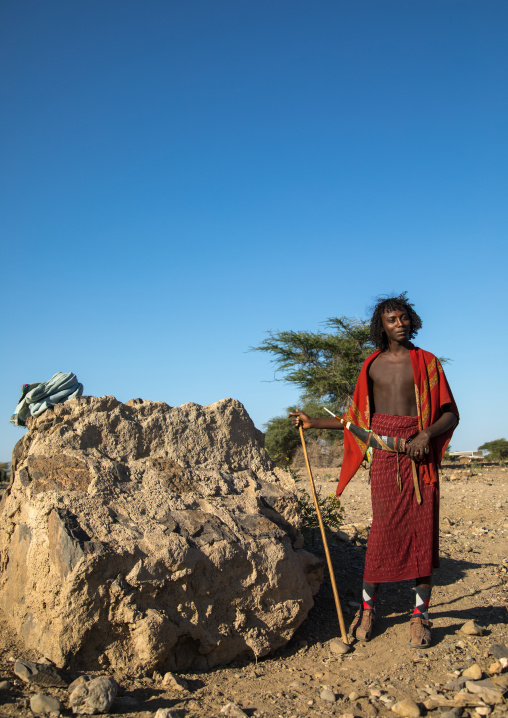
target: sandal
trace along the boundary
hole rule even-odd
[[[364,610],[360,608],[355,615],[350,627],[349,633],[358,640],[366,642],[370,640],[375,622],[375,612],[372,610]]]
[[[418,616],[413,616],[410,621],[410,632],[409,645],[414,648],[428,648],[431,644],[431,630],[432,624],[430,621]]]

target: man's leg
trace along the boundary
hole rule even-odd
[[[433,578],[432,575],[426,577],[416,578],[415,594],[416,592],[415,606],[413,616],[418,616],[422,617],[426,620],[429,620],[428,609],[433,583]]]
[[[433,582],[433,578],[432,575],[425,577],[416,578],[415,595],[416,593],[415,608],[410,623],[410,637],[409,642],[410,646],[417,648],[425,648],[429,646],[431,642],[431,628],[432,624],[429,620],[428,610]]]
[[[356,614],[350,628],[350,634],[362,641],[366,641],[370,640],[374,624],[375,616],[375,601],[379,584],[368,583],[364,579],[362,591],[362,603],[361,607]]]

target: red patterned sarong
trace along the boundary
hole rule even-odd
[[[393,582],[432,575],[433,568],[439,567],[439,490],[437,484],[429,484],[422,480],[420,475],[419,484],[422,500],[421,506],[416,501],[411,461],[405,454],[398,454],[399,467],[402,484],[402,492],[397,485],[397,453],[375,449],[371,471],[371,489],[373,520],[369,536],[365,562],[364,580],[370,583]],[[379,435],[409,438],[419,433],[418,417],[396,416],[381,414],[373,414],[371,429]]]

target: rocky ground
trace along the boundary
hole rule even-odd
[[[198,674],[182,674],[179,682],[156,675],[141,679],[123,675],[114,676],[121,689],[108,714],[138,717],[176,715],[204,718],[223,715],[263,718],[316,717],[323,714],[372,717],[393,715],[392,706],[411,698],[396,710],[403,716],[447,714],[444,718],[491,716],[495,718],[508,718],[506,698],[496,705],[489,695],[461,691],[466,679],[486,678],[492,670],[497,685],[507,684],[508,630],[507,606],[508,592],[508,469],[486,465],[472,469],[444,470],[441,495],[441,564],[432,598],[433,644],[427,651],[411,649],[407,644],[408,626],[414,595],[409,582],[381,586],[378,596],[378,617],[375,634],[368,644],[356,643],[348,655],[335,655],[332,642],[340,635],[329,579],[323,584],[311,613],[286,648],[256,663],[254,659]],[[360,595],[363,563],[371,516],[367,472],[359,473],[344,495],[344,535],[329,542],[340,596],[347,625],[355,612]],[[0,619],[0,716],[31,716],[30,703],[36,693],[59,699],[62,715],[71,715],[67,689],[28,684],[14,674],[15,659],[41,661],[42,657],[24,650],[20,642]],[[337,475],[336,469],[317,469],[314,476],[323,496],[334,492]],[[462,632],[463,625],[474,620],[483,635],[468,635]],[[318,539],[311,549],[319,555],[321,543]],[[63,674],[68,683],[77,675]],[[302,486],[308,481],[302,471]]]

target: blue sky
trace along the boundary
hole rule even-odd
[[[297,389],[275,381],[270,357],[247,350],[262,341],[267,330],[318,330],[330,316],[365,317],[375,295],[406,290],[424,320],[417,344],[452,360],[446,371],[462,415],[452,443],[454,449],[472,449],[489,440],[507,436],[505,371],[506,337],[508,58],[506,35],[508,5],[505,0],[354,0],[269,0],[141,0],[19,1],[2,5],[0,28],[2,114],[0,118],[3,323],[0,460],[6,460],[23,430],[8,424],[23,382],[44,381],[57,371],[75,371],[88,394],[160,400],[176,406],[191,400],[204,405],[232,395],[243,402],[258,427],[297,399]]]

